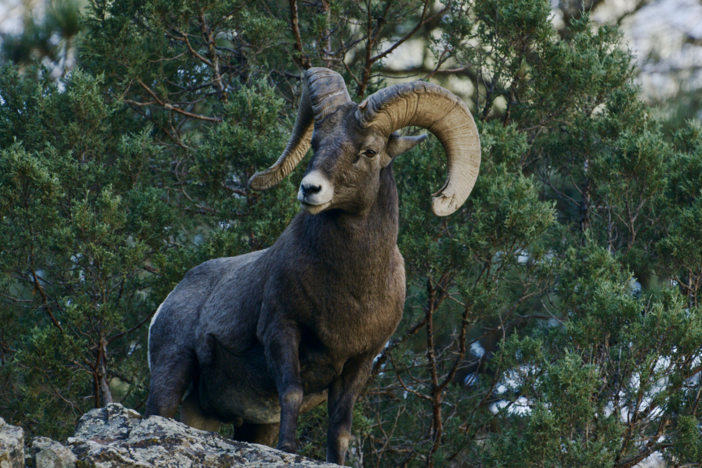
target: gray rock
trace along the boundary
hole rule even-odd
[[[335,468],[339,465],[325,463],[286,453],[264,446],[228,440],[215,433],[200,431],[173,420],[156,416],[144,419],[136,412],[117,404],[111,404],[106,407],[88,412],[80,420],[74,437],[68,439],[69,446],[78,459],[78,466],[102,468],[125,467],[246,467]]]
[[[9,425],[0,417],[0,468],[24,468],[24,431],[19,427]]]
[[[37,437],[32,441],[31,454],[31,458],[34,468],[76,468],[77,457],[68,448],[53,440],[45,437]]]

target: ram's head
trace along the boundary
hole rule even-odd
[[[395,131],[408,126],[422,127],[434,134],[444,146],[448,164],[448,177],[443,187],[433,195],[432,209],[437,216],[445,216],[455,212],[465,201],[473,187],[478,174],[481,156],[480,143],[476,126],[468,108],[459,98],[439,86],[419,81],[394,85],[379,91],[358,104],[351,101],[342,77],[333,71],[323,68],[311,68],[305,72],[301,102],[291,137],[282,155],[271,168],[252,177],[250,181],[251,189],[264,190],[277,184],[295,168],[312,145],[314,153],[298,191],[298,200],[309,213],[315,214],[331,208],[355,212],[363,211],[371,205],[377,194],[380,183],[380,171],[397,156],[410,149],[427,136],[399,136]]]

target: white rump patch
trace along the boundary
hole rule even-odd
[[[167,301],[169,296],[174,292],[171,291],[157,309],[157,310],[153,316],[150,323],[149,330],[147,338],[147,358],[148,362],[149,370],[151,370],[150,347],[150,337],[151,329],[157,319],[158,316],[161,311],[163,304]]]

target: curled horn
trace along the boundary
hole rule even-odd
[[[311,68],[306,71],[302,81],[302,93],[300,105],[291,136],[282,154],[272,167],[262,172],[254,174],[249,181],[249,186],[256,190],[266,190],[276,185],[295,168],[310,148],[313,131],[314,123],[322,120],[340,105],[351,100],[343,79],[338,73],[325,68]]]
[[[416,82],[397,84],[379,91],[369,97],[359,105],[356,115],[360,125],[365,128],[372,126],[377,128],[386,135],[407,126],[418,126],[426,129],[437,137],[445,149],[448,165],[447,179],[443,187],[433,195],[432,206],[433,212],[438,216],[447,216],[457,210],[465,201],[472,190],[478,175],[481,158],[480,142],[475,122],[469,110],[462,100],[447,90],[431,83],[416,81]]]

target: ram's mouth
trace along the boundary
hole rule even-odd
[[[312,215],[315,215],[323,211],[331,205],[331,201],[326,202],[321,204],[311,204],[304,201],[300,201],[301,206],[303,210]]]

